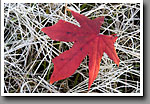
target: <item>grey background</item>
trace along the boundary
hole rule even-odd
[[[0,97],[0,104],[149,104],[150,102],[150,80],[149,82],[150,77],[149,72],[150,74],[150,68],[149,70],[150,64],[149,65],[150,59],[150,46],[149,48],[150,40],[150,22],[149,18],[150,19],[150,0],[144,0],[144,35],[144,76],[144,97]]]

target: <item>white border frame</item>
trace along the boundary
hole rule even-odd
[[[143,0],[123,0],[125,1],[117,0],[82,0],[82,2],[79,0],[66,0],[62,2],[62,0],[32,0],[34,1],[28,0],[2,0],[1,3],[1,67],[1,96],[143,96]],[[4,3],[78,3],[76,2],[85,3],[98,3],[96,2],[103,3],[140,3],[140,93],[4,93],[4,61]]]

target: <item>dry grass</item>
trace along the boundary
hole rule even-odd
[[[64,92],[71,93],[83,93],[88,91],[88,55],[81,64],[76,72],[70,77],[66,79],[56,82],[52,85],[49,84],[50,76],[53,71],[53,63],[50,61],[55,57],[59,55],[59,54],[72,47],[73,43],[69,42],[57,42],[52,40],[45,34],[41,30],[41,28],[55,24],[59,19],[63,19],[79,26],[79,24],[69,13],[65,13],[65,4],[49,4],[31,3],[33,4],[6,3],[4,6],[4,71],[4,87],[5,93],[60,93]],[[101,63],[99,74],[97,78],[94,82],[90,89],[89,93],[139,93],[140,91],[140,4],[108,4],[102,3],[88,4],[76,3],[74,4],[67,4],[68,8],[72,9],[92,19],[101,16],[105,16],[105,21],[101,29],[101,33],[107,35],[114,33],[118,33],[118,38],[115,44],[116,49],[119,57],[121,59],[119,68],[105,53],[103,56]]]

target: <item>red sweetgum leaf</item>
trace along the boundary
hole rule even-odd
[[[110,35],[105,35],[99,34],[100,30],[99,32],[101,26],[104,21],[104,17],[99,17],[93,20],[88,19],[86,16],[82,15],[70,10],[75,19],[79,22],[80,26],[80,27],[70,23],[63,20],[59,20],[55,25],[48,27],[42,28],[42,31],[47,34],[50,38],[57,41],[74,42],[74,44],[72,48],[71,49],[64,52],[58,56],[53,59],[52,61],[54,64],[54,70],[51,76],[50,80],[50,84],[54,83],[56,81],[64,79],[72,75],[76,70],[79,66],[83,59],[88,55],[89,57],[89,85],[88,90],[96,78],[98,74],[100,68],[100,64],[102,56],[104,52],[119,66],[119,63],[120,61],[116,53],[116,51],[114,45],[114,44],[116,40],[117,39],[116,34]]]

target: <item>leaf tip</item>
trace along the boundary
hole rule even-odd
[[[88,85],[88,90],[89,92],[90,88]]]
[[[46,29],[44,28],[42,28],[41,31],[45,32]]]
[[[53,84],[55,82],[51,81],[50,80],[50,84]]]
[[[66,11],[70,11],[71,13],[72,10],[67,8]]]
[[[117,64],[118,68],[119,66],[119,61]]]
[[[116,63],[119,68],[119,66],[120,60],[119,57]]]

